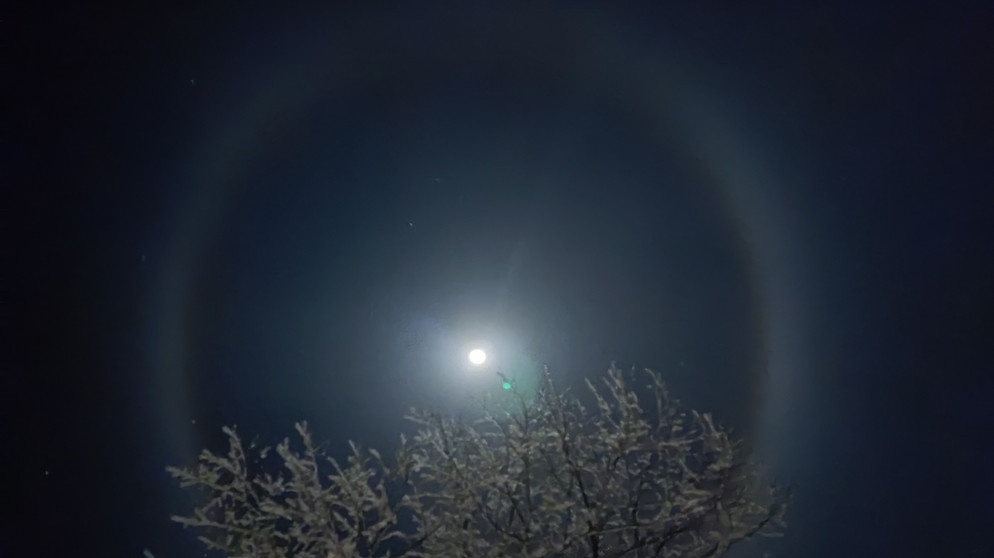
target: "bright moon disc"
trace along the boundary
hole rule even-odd
[[[479,365],[485,362],[487,355],[483,350],[479,349],[473,349],[468,356],[470,362],[475,365]]]

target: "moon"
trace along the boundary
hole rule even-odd
[[[486,361],[487,357],[486,353],[481,349],[474,349],[469,352],[468,357],[469,361],[474,365],[481,365]]]

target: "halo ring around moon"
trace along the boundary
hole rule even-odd
[[[720,119],[689,77],[690,70],[706,66],[706,62],[667,55],[638,43],[628,27],[600,16],[582,21],[556,45],[549,45],[540,35],[527,36],[500,55],[532,67],[538,76],[552,68],[574,80],[574,87],[610,91],[627,109],[644,115],[662,149],[686,149],[702,161],[700,172],[717,194],[721,212],[733,223],[753,265],[752,285],[757,324],[767,356],[781,359],[758,366],[784,374],[793,367],[791,347],[777,347],[783,331],[797,326],[788,303],[782,303],[775,291],[790,281],[783,260],[796,254],[780,243],[785,236],[777,209],[762,194],[748,191],[752,185],[773,182],[750,163],[761,155],[746,148],[741,132]],[[271,119],[295,111],[296,119],[303,119],[316,103],[326,103],[361,90],[368,81],[382,79],[379,72],[404,71],[420,53],[386,52],[376,73],[330,48],[300,53],[272,74],[219,124],[217,132],[191,157],[191,197],[181,208],[172,227],[156,289],[151,360],[152,383],[162,437],[176,459],[190,459],[204,443],[204,432],[190,427],[193,404],[188,324],[193,292],[204,245],[223,226],[222,217],[236,184],[251,170],[251,161],[263,155],[266,146],[265,131]],[[776,379],[764,374],[753,379],[755,394],[776,391],[766,384]],[[372,20],[356,26],[356,37],[377,26]],[[471,51],[462,56],[487,60],[494,53]],[[764,401],[756,395],[757,414]],[[588,41],[591,36],[600,37],[596,44]]]

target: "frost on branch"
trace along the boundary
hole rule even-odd
[[[236,433],[228,428],[229,453],[222,457],[205,450],[194,469],[168,469],[185,486],[204,488],[207,500],[189,517],[173,517],[175,521],[199,529],[204,543],[231,556],[343,558],[377,556],[466,557],[671,557],[722,556],[732,544],[758,535],[775,536],[782,531],[789,494],[775,486],[764,484],[743,445],[714,424],[710,415],[678,410],[657,373],[627,374],[612,366],[600,387],[588,381],[593,403],[589,409],[571,394],[557,390],[548,374],[536,399],[528,403],[519,394],[515,412],[485,411],[482,419],[468,423],[438,413],[414,410],[409,417],[420,429],[412,440],[404,439],[390,464],[374,450],[362,451],[353,444],[345,467],[317,452],[305,424],[296,425],[304,450],[295,453],[286,439],[274,449],[283,467],[276,475],[249,471],[246,455]],[[646,391],[630,387],[644,379]]]

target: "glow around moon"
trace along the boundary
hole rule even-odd
[[[481,365],[486,361],[487,357],[486,353],[480,349],[474,349],[469,352],[468,358],[470,362],[474,365]]]

